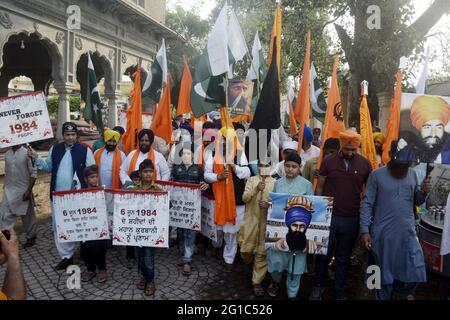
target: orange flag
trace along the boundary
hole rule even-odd
[[[178,101],[178,103],[176,115],[179,116],[192,112],[191,106],[190,103],[190,95],[192,84],[192,77],[187,63],[185,59],[184,62],[184,68],[181,83]]]
[[[339,55],[335,55],[334,60],[333,66],[331,87],[328,93],[328,101],[323,132],[322,137],[321,153],[318,160],[316,169],[320,169],[323,156],[323,146],[328,138],[339,138],[339,133],[345,131],[344,119],[341,107],[339,88],[338,85],[337,70],[339,62]],[[317,181],[315,178],[314,183],[315,188]]]
[[[295,119],[299,122],[298,139],[298,151],[300,155],[302,148],[303,134],[304,128],[310,118],[310,31],[308,31],[306,38],[306,51],[304,64],[302,74],[301,80],[300,89],[298,93],[295,111]]]
[[[402,80],[403,74],[401,70],[399,70],[396,75],[396,85],[393,97],[391,101],[390,112],[389,118],[386,129],[386,138],[383,147],[382,160],[383,164],[387,164],[390,160],[390,156],[389,153],[392,141],[398,139],[400,124],[400,110],[402,90]]]
[[[164,139],[167,144],[170,144],[172,141],[172,120],[170,106],[171,102],[170,95],[170,77],[168,77],[166,87],[165,85],[164,91],[159,104],[155,111],[153,119],[150,128],[156,136]]]
[[[141,77],[140,70],[138,70],[133,74],[134,78],[134,85],[133,89],[130,94],[131,98],[131,103],[130,107],[127,111],[126,118],[127,116],[127,122],[126,127],[127,129],[122,138],[122,143],[123,149],[126,155],[127,154],[138,147],[137,135],[142,128],[142,106],[141,83]]]
[[[370,114],[367,101],[366,95],[363,95],[360,107],[360,121],[361,143],[361,153],[366,159],[370,161],[373,170],[374,169],[378,168],[378,163],[376,157],[376,151],[373,136],[371,120]]]
[[[289,120],[290,130],[291,136],[294,136],[297,132],[297,127],[295,118],[294,113],[292,106],[292,104],[288,96],[289,114]]]
[[[278,72],[278,79],[282,79],[280,78],[281,46],[281,40],[282,18],[281,5],[282,4],[278,3],[275,11],[273,27],[272,29],[267,62],[267,66],[269,67],[271,63],[273,54],[273,44],[275,36],[276,38],[276,48],[277,52],[276,52]]]

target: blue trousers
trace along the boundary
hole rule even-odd
[[[138,264],[139,270],[141,274],[145,279],[148,282],[152,282],[154,279],[155,270],[154,263],[154,254],[155,248],[153,247],[139,247],[138,249],[137,247],[138,257]]]

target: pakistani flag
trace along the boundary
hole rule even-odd
[[[261,90],[262,84],[264,80],[266,71],[265,68],[265,63],[259,36],[257,30],[254,40],[252,50],[252,61],[247,74],[247,80],[254,81],[254,86],[252,104],[252,112],[254,112],[256,108],[258,101],[258,95]],[[260,88],[258,88],[258,81],[259,79]]]
[[[228,24],[227,9],[227,4],[226,2],[219,15],[209,36],[207,46],[199,60],[193,80],[193,85],[191,91],[191,106],[195,117],[200,117],[224,105],[225,105],[226,95],[225,96],[226,79],[230,70],[230,66],[244,57],[247,52],[244,38],[235,14],[233,12]]]
[[[92,121],[96,125],[97,129],[101,132],[103,131],[102,109],[97,81],[95,72],[91,57],[88,51],[88,71],[87,84],[86,103],[83,113],[84,119],[88,122]]]
[[[144,104],[151,103],[157,103],[159,102],[162,90],[165,86],[167,79],[167,73],[168,75],[166,52],[165,40],[162,38],[162,44],[156,56],[156,58],[152,64],[147,76],[146,80],[143,86],[142,92],[143,102]]]
[[[327,104],[323,90],[320,86],[320,83],[318,79],[315,67],[313,63],[311,63],[310,76],[310,100],[312,108],[313,113],[313,117],[320,121],[320,122],[324,123],[327,108]]]

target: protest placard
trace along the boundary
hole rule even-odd
[[[309,199],[312,203],[313,212],[311,221],[306,231],[306,238],[309,240],[314,240],[318,245],[318,250],[316,254],[326,255],[328,247],[331,220],[333,204],[333,197],[309,196],[302,196]],[[287,205],[288,201],[295,197],[299,197],[297,195],[278,193],[270,193],[270,197],[272,202],[268,210],[266,234],[266,241],[274,241],[285,237],[288,231],[285,221]]]
[[[156,183],[160,185],[164,190],[169,192],[169,197],[170,203],[169,207],[170,219],[169,224],[170,226],[194,230],[200,230],[201,222],[201,192],[199,184],[182,183],[163,181],[157,181]]]
[[[167,192],[161,191],[156,192],[138,191],[117,191],[114,191],[113,244],[116,245],[126,245],[144,247],[163,247],[168,248],[169,232],[169,196]]]
[[[207,195],[202,195],[201,200],[201,234],[202,234],[212,240],[217,241],[217,230],[216,226],[214,222],[214,200],[211,196]]]
[[[42,92],[32,92],[34,93],[25,94],[17,96],[0,99],[0,148],[4,148],[36,141],[52,138],[53,134],[52,128],[49,117],[47,107],[45,96]]]
[[[109,234],[107,217],[104,190],[99,188],[94,189],[87,189],[68,191],[53,192],[53,203],[55,214],[56,229],[59,242],[69,242],[108,239],[110,234]]]

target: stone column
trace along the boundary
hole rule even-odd
[[[56,136],[58,140],[62,140],[62,126],[64,122],[70,121],[70,104],[69,95],[71,91],[71,84],[67,83],[54,83],[54,86],[58,93],[59,98],[58,103],[57,127]]]
[[[118,110],[116,102],[120,92],[115,91],[117,92],[105,92],[105,97],[108,101],[108,105],[107,106],[108,110],[107,119],[107,127],[112,128],[118,125]]]
[[[377,93],[379,108],[379,126],[384,134],[386,134],[386,129],[387,123],[389,119],[390,113],[389,115],[390,109],[389,111],[390,106],[391,96],[389,92],[379,92],[381,93]]]

